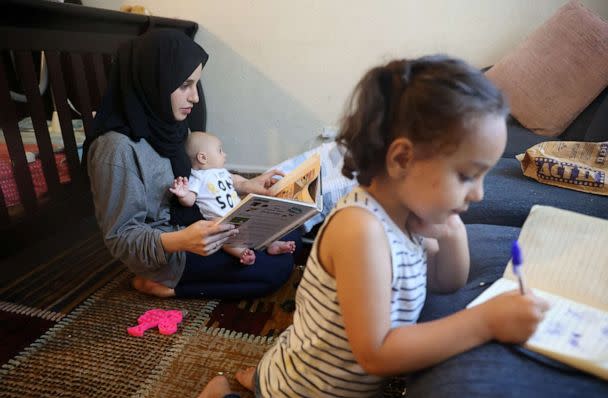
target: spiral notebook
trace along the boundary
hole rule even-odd
[[[523,271],[526,283],[537,295],[546,299],[551,303],[551,307],[535,332],[525,344],[526,348],[608,380],[608,220],[601,219],[547,206],[534,206],[524,224],[518,240],[523,254]],[[512,265],[509,261],[503,276],[466,307],[474,306],[506,291],[518,289],[517,279],[512,271]]]

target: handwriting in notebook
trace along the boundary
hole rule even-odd
[[[571,308],[567,308],[566,315],[574,320],[575,320],[579,321],[584,319],[584,316],[585,314],[579,311],[577,311]]]
[[[564,326],[562,322],[556,321],[552,321],[547,323],[546,329],[546,333],[553,336],[561,336],[564,332]]]
[[[570,346],[573,347],[578,348],[580,345],[580,340],[582,336],[580,333],[574,332],[573,332],[570,337],[569,342]]]
[[[537,330],[528,343],[549,349],[556,350],[571,356],[591,358],[601,358],[608,357],[608,315],[596,309],[567,300],[551,300],[551,308],[545,315],[545,319],[539,325]]]

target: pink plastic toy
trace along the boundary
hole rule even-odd
[[[139,337],[143,336],[145,331],[151,328],[158,327],[160,334],[167,335],[171,335],[177,331],[177,325],[183,320],[183,315],[181,311],[177,310],[171,310],[153,309],[147,311],[138,318],[138,324],[139,325],[127,328],[129,335]]]

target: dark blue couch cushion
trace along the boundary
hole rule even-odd
[[[477,203],[472,203],[468,211],[462,215],[463,221],[468,224],[491,224],[521,227],[533,204],[547,205],[602,218],[608,218],[608,197],[576,191],[544,184],[524,176],[519,163],[516,159],[502,158],[486,177],[484,186],[485,194],[484,201]]]
[[[406,377],[407,394],[408,398],[462,397],[608,397],[608,383],[592,376],[519,347],[492,342],[451,358],[442,363]],[[490,225],[467,225],[471,258],[471,270],[468,284],[457,293],[449,295],[429,295],[421,315],[419,322],[429,321],[446,316],[464,308],[495,280],[501,276],[509,259],[511,242],[519,236],[519,228]]]

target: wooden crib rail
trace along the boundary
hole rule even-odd
[[[62,224],[92,214],[92,206],[89,190],[81,165],[81,157],[72,123],[74,119],[80,119],[86,136],[91,134],[93,126],[93,112],[97,109],[107,84],[112,56],[120,44],[151,29],[166,27],[181,29],[193,38],[198,26],[193,22],[131,14],[76,5],[34,0],[3,0],[0,4],[0,126],[3,132],[20,201],[17,211],[7,206],[6,198],[0,190],[0,250],[4,255],[27,243],[35,232],[38,237],[55,230]],[[42,199],[37,196],[18,122],[26,117],[30,117],[37,146],[37,157],[40,162],[47,190]],[[57,113],[70,182],[63,181],[58,169],[51,135],[47,126],[54,109]],[[26,102],[13,100],[16,91]],[[47,81],[41,81],[41,77],[48,77]]]

